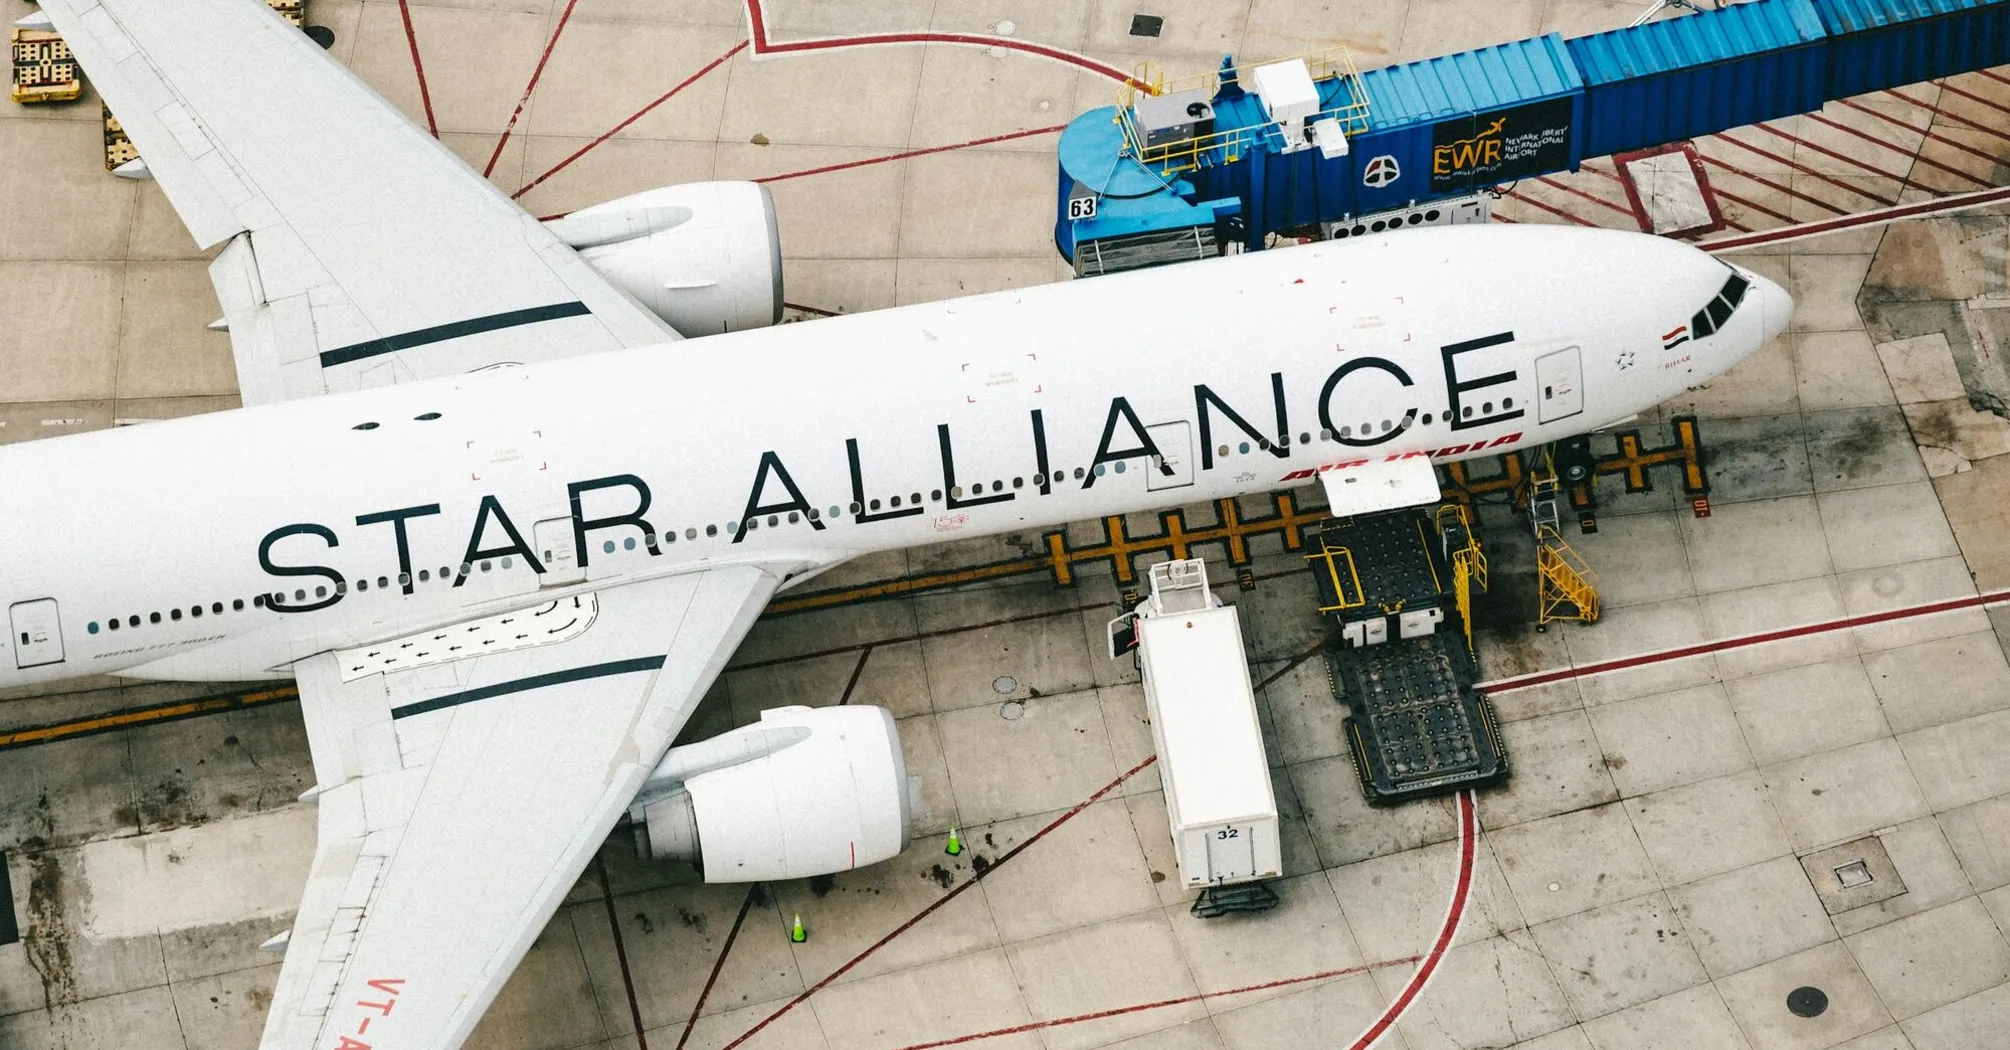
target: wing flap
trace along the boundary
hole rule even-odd
[[[322,778],[320,841],[277,990],[263,1046],[301,1050],[349,1036],[378,1045],[459,1046],[582,872],[774,590],[777,577],[754,566],[726,566],[601,592],[592,627],[561,642],[361,677],[345,676],[344,653],[325,653],[296,667],[318,778]],[[395,1012],[366,1007],[394,994]]]

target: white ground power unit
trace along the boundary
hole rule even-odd
[[[1281,870],[1278,817],[1236,609],[1222,604],[1208,588],[1204,562],[1196,559],[1153,564],[1149,572],[1151,595],[1138,608],[1110,623],[1111,656],[1135,647],[1151,722],[1182,885],[1204,890],[1278,877]]]

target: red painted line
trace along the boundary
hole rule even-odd
[[[761,894],[761,883],[755,883],[748,888],[741,907],[714,963],[699,996],[693,1006],[674,1050],[684,1050],[702,1010],[721,972],[757,896]]]
[[[647,1050],[645,1030],[621,931],[611,885],[603,856],[596,854],[594,861],[602,891],[613,944],[618,958],[638,1050]]]
[[[1698,156],[1703,163],[1711,165],[1750,181],[1766,186],[1793,197],[1807,201],[1836,215],[1844,215],[1849,214],[1846,209],[1831,204],[1821,199],[1778,183],[1757,174],[1743,171],[1713,157],[1699,152]],[[1790,223],[1794,220],[1784,219]]]
[[[422,63],[409,8],[409,0],[397,0],[420,94],[429,133],[437,139],[439,132],[430,98],[429,89]]]
[[[1840,99],[1840,104],[1922,136],[1927,140],[1938,142],[1981,159],[1993,166],[1998,162],[1997,158],[1986,152],[1936,133],[1931,128],[1931,123],[1926,129],[1917,128],[1898,118],[1871,107],[1862,105],[1851,99]]]
[[[860,649],[859,657],[849,678],[843,689],[838,705],[847,706],[860,679],[874,647],[869,644]]]
[[[512,200],[519,197],[565,168],[691,85],[748,47],[744,41],[735,45],[681,82],[566,158],[513,193]]]
[[[1516,224],[1517,220],[1501,215],[1496,214],[1491,216],[1491,221],[1496,222],[1510,224]]]
[[[1033,1022],[904,1046],[897,1050],[930,1050],[1009,1035],[1049,1029],[1196,1002],[1358,974],[1419,961],[1424,956],[1416,955],[1216,991],[1200,993],[1048,1020]]]
[[[1475,688],[1490,695],[1573,679],[1605,674],[1702,655],[1858,627],[2010,602],[2010,588],[1878,612],[1851,616],[1601,661],[1580,666],[1533,673],[1481,684]]]
[[[1943,80],[1939,83],[1943,90],[2003,114],[2010,115],[2010,108],[1991,100],[1967,91]]]
[[[1323,639],[1319,643],[1295,656],[1282,667],[1255,685],[1255,692],[1260,692],[1312,658],[1319,655],[1324,651],[1326,644]]]
[[[1637,223],[1641,217],[1627,208],[1547,176],[1539,176],[1534,181],[1577,196],[1613,210]]]
[[[761,0],[745,0],[753,55],[757,58],[780,54],[845,49],[859,47],[937,43],[1013,50],[1063,63],[1148,92],[1150,87],[1121,70],[1081,54],[1038,43],[1001,36],[967,33],[914,32],[875,34],[778,42],[769,40]]]
[[[1589,164],[1582,164],[1580,170],[1594,173],[1616,182],[1620,182],[1623,186],[1625,180],[1615,171],[1608,171],[1602,168],[1596,167]]]
[[[1762,213],[1772,217],[1784,223],[1792,224],[1794,220],[1789,216],[1757,203],[1746,199],[1719,187],[1713,187],[1714,192],[1719,196],[1732,201],[1750,210]],[[1724,220],[1730,225],[1736,225],[1728,220]]]
[[[1816,113],[1808,113],[1807,118],[1852,135],[1908,158],[1919,164],[1924,164],[1972,182],[1979,186],[1988,186],[1988,182],[1968,173],[1933,160],[1913,151],[1909,151],[1889,141],[1859,129],[1838,122]],[[1908,185],[1918,185],[1906,179]],[[1920,185],[1919,189],[1928,189]]]
[[[821,174],[956,150],[1033,136],[1056,133],[1064,130],[1065,124],[1034,129],[1026,129],[979,138],[959,143],[921,148],[882,156],[821,166],[799,171],[768,176],[752,180],[759,183],[768,183]]]
[[[1404,988],[1376,1020],[1350,1045],[1349,1050],[1366,1050],[1388,1032],[1421,993],[1449,948],[1462,919],[1470,894],[1477,843],[1477,824],[1474,792],[1469,790],[1458,795],[1461,847],[1459,872],[1445,919],[1435,941]]]
[[[1852,229],[1879,226],[1906,219],[1932,215],[1948,214],[2010,201],[2010,186],[1943,196],[1930,200],[1816,221],[1793,226],[1700,242],[1698,246],[1709,251],[1723,251],[1765,244],[1780,243]]]
[[[1886,205],[1896,204],[1896,198],[1888,198],[1848,184],[1835,177],[1731,136],[1727,132],[1717,136],[1720,140],[1737,146],[1748,151],[1786,165],[1852,194]]]
[[[511,115],[483,171],[484,178],[492,174],[506,143],[530,99],[560,36],[567,24],[579,0],[567,0],[566,6],[557,22]]]
[[[1930,191],[1899,174],[1891,172],[1869,163],[1828,148],[1807,138],[1784,132],[1766,122],[1760,122],[1754,126],[1787,141],[1795,143],[1836,160],[1859,168],[1873,175],[1895,180],[1902,186]],[[1812,118],[1818,115],[1808,114]]]
[[[985,870],[973,873],[970,879],[960,883],[840,966],[810,986],[748,1030],[725,1045],[721,1050],[733,1050],[927,917],[988,876],[1079,814],[1091,805],[1109,795],[1134,775],[1153,764],[1157,758],[1155,754],[1147,757],[1004,853]]]
[[[1560,217],[1571,223],[1584,226],[1592,226],[1593,224],[1558,208],[1525,196],[1513,195],[1507,195],[1502,198],[1531,206]]]
[[[1985,77],[2006,85],[2010,85],[2010,79],[1996,73],[1987,69],[1975,71]]]
[[[1953,112],[1945,108],[1913,97],[1895,89],[1887,89],[1887,93],[1908,103],[1927,109],[1942,119],[1992,136],[2010,142],[2009,134]],[[1957,89],[1948,88],[1951,92]]]

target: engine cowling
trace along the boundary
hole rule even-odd
[[[847,870],[891,858],[905,847],[910,819],[906,770],[892,714],[883,708],[864,706],[817,708],[795,706],[763,711],[759,722],[698,743],[671,749],[630,808],[639,853],[656,859],[689,861],[700,866],[705,882],[718,883],[800,878]]]
[[[601,275],[656,313],[687,338],[769,326],[780,321],[783,300],[781,250],[772,196],[764,186],[752,182],[718,181],[665,187],[599,204],[547,222],[547,227]]]

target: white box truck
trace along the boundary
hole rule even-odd
[[[1150,594],[1136,609],[1110,622],[1111,658],[1134,648],[1143,683],[1180,875],[1184,887],[1203,891],[1194,911],[1203,915],[1269,906],[1276,898],[1257,883],[1281,873],[1278,817],[1236,608],[1223,605],[1208,587],[1204,562],[1195,559],[1154,564],[1149,571]]]

